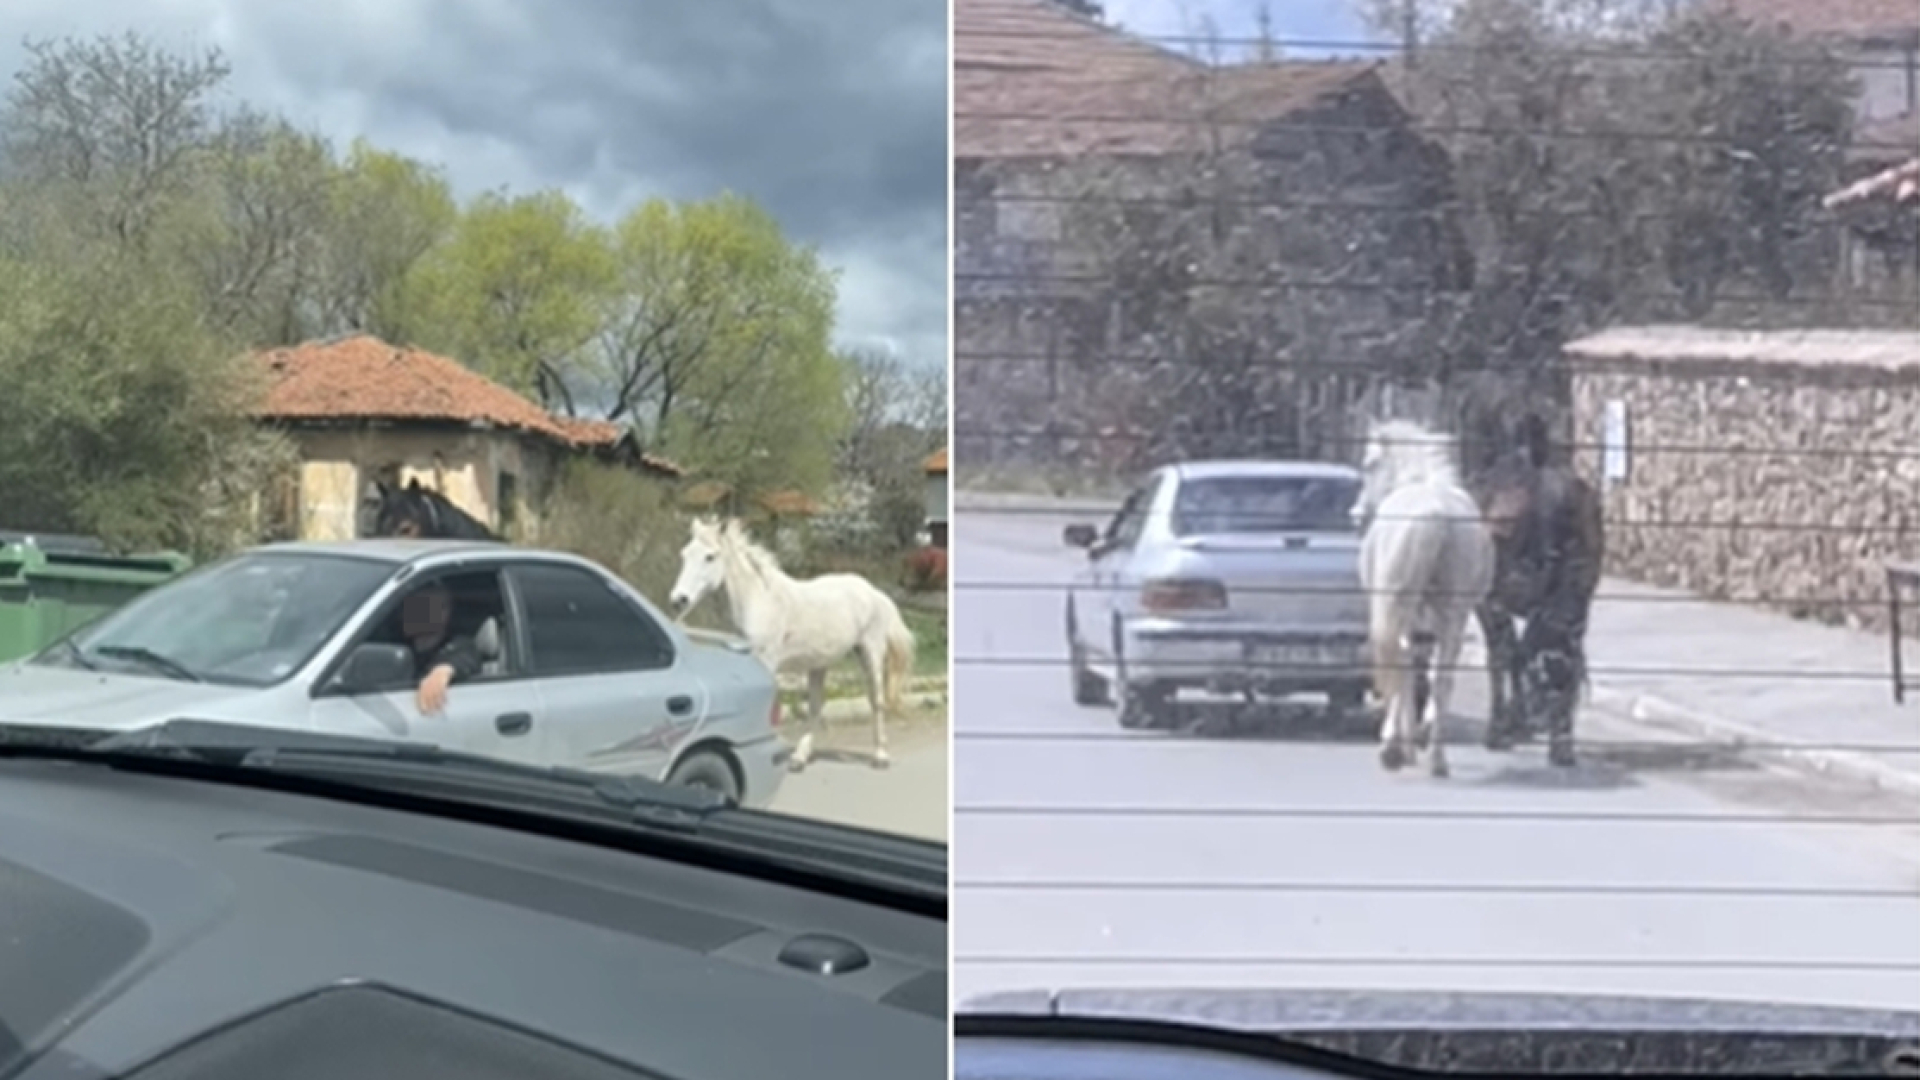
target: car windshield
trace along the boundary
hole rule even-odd
[[[1471,990],[1898,1009],[1920,1005],[1920,379],[1920,2],[1877,0],[1483,0],[1247,4],[1239,0],[954,0],[955,820],[955,994],[1019,993],[1056,1015],[1137,990],[1135,1017],[1236,989],[1355,995],[1305,1017],[1380,1021],[1375,993],[1426,991],[1439,1021]],[[1516,1022],[1593,1028],[1590,1009],[1513,1008]],[[1647,1043],[1583,1069],[1666,1071]],[[1719,1023],[1681,1004],[1645,1009],[1672,1027]],[[1193,1011],[1259,1028],[1258,1005]],[[1693,1067],[1736,1069],[1739,1057],[1699,1052]],[[1465,1071],[1495,1064],[1464,1055],[1425,1064]]]
[[[216,562],[147,593],[79,631],[39,656],[41,664],[82,664],[157,677],[261,687],[282,681],[306,663],[398,568],[392,563],[356,557],[263,552]]]
[[[1171,524],[1175,536],[1236,533],[1349,531],[1355,528],[1351,512],[1359,491],[1358,481],[1335,477],[1251,476],[1192,478],[1182,483],[1175,499]]]
[[[306,24],[294,6],[181,5],[0,4],[0,616],[0,726],[129,731],[183,719],[440,747],[532,769],[585,769],[646,785],[703,788],[751,813],[808,818],[938,843],[947,835],[948,2],[808,5],[803,17],[770,20],[753,4],[561,4],[567,12],[538,18],[531,0],[504,0],[527,33],[499,34],[498,10],[459,3],[425,21],[384,15],[423,4],[348,5]]]

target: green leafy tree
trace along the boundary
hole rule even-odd
[[[726,194],[710,201],[679,204],[654,199],[629,214],[613,231],[618,283],[607,300],[597,341],[578,366],[578,376],[608,401],[611,417],[630,421],[665,452],[705,476],[724,481],[744,493],[790,488],[819,493],[828,482],[847,419],[843,390],[844,366],[830,347],[837,283],[813,251],[788,241],[775,221],[750,200]]]
[[[126,547],[172,546],[205,553],[233,542],[270,473],[284,463],[279,441],[250,420],[258,373],[240,354],[245,342],[214,316],[205,280],[193,273],[208,223],[222,133],[207,100],[226,72],[217,54],[183,59],[133,37],[32,44],[0,119],[7,170],[0,180],[0,281],[0,386],[0,525],[89,533]]]
[[[327,332],[365,332],[388,340],[406,341],[411,330],[407,305],[409,281],[415,269],[453,234],[461,215],[443,171],[405,156],[380,150],[360,139],[349,148],[330,188],[328,228],[319,240],[319,259],[310,287],[312,304]]]
[[[605,231],[591,223],[567,195],[557,190],[521,196],[484,195],[464,210],[447,240],[427,252],[409,273],[402,295],[402,325],[411,341],[450,355],[511,387],[535,395],[549,407],[573,411],[566,376],[571,360],[598,332],[608,296],[615,283],[616,264]]]

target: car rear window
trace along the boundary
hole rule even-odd
[[[1351,509],[1360,493],[1358,480],[1339,477],[1297,476],[1235,476],[1183,481],[1175,500],[1172,525],[1175,534],[1183,536],[1201,534],[1324,531],[1352,531]]]

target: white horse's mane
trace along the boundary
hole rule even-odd
[[[1412,420],[1394,419],[1377,422],[1370,430],[1370,441],[1379,447],[1397,485],[1436,480],[1456,486],[1461,482],[1455,456],[1454,439],[1449,435]]]
[[[753,538],[742,521],[736,518],[730,518],[717,522],[711,520],[704,522],[723,549],[727,549],[741,556],[750,569],[768,579],[787,576],[776,555]]]

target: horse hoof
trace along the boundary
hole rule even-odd
[[[1446,779],[1450,777],[1450,770],[1448,765],[1442,761],[1435,760],[1430,769],[1430,774],[1433,779]]]
[[[1576,766],[1576,758],[1573,749],[1567,746],[1555,746],[1550,749],[1548,757],[1550,764],[1557,767],[1568,768]]]
[[[872,768],[883,770],[890,768],[891,761],[889,755],[884,751],[879,751],[874,754],[872,760]]]
[[[1387,771],[1397,771],[1406,764],[1403,752],[1399,745],[1397,743],[1384,746],[1380,751],[1380,763]]]

